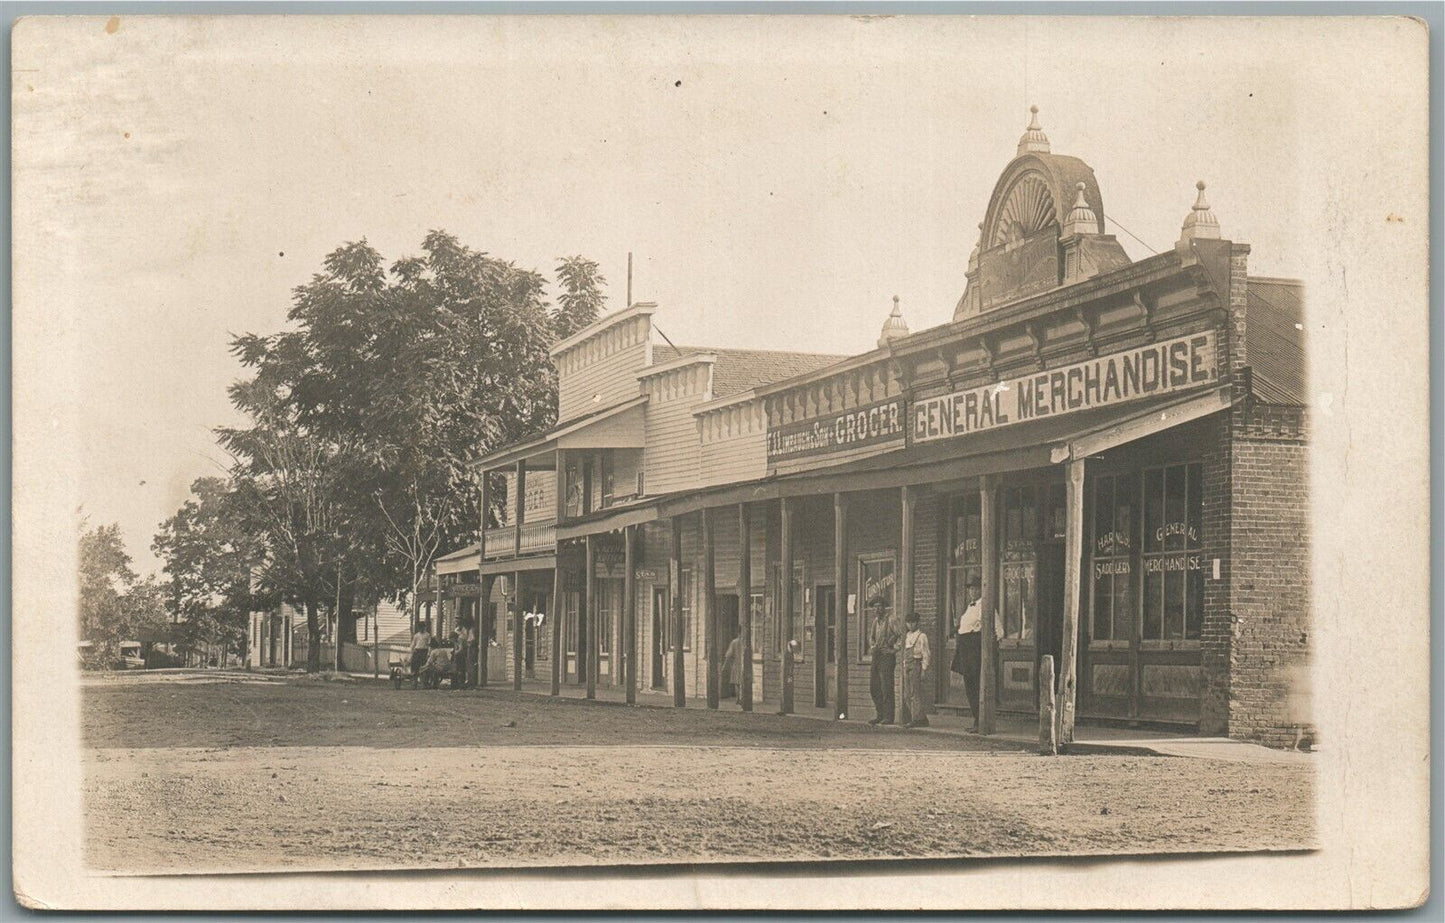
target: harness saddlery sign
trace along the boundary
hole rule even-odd
[[[769,429],[767,436],[767,454],[769,462],[884,443],[904,438],[904,402],[900,397],[850,410],[795,422]]]
[[[1212,330],[1157,343],[1063,367],[953,393],[916,400],[910,408],[910,441],[924,443],[1042,418],[1118,404],[1181,391],[1217,381],[1216,338]]]

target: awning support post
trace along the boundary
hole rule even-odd
[[[781,507],[780,554],[781,573],[780,580],[782,635],[782,660],[781,664],[782,682],[780,714],[793,714],[795,676],[792,643],[795,633],[795,608],[798,602],[794,599],[793,560],[793,505],[788,497],[779,500]]]
[[[720,705],[720,659],[717,641],[716,585],[715,560],[711,520],[708,509],[701,509],[701,534],[704,574],[703,611],[705,635],[704,641],[707,667],[706,690],[706,702],[709,709],[717,710]]]
[[[998,558],[996,530],[997,492],[995,478],[985,475],[980,482],[981,604],[980,650],[981,654],[978,722],[980,734],[992,734],[996,732],[996,697],[998,664],[997,643]]]
[[[634,567],[634,548],[638,526],[630,525],[623,530],[624,552],[624,638],[623,649],[626,683],[626,702],[630,705],[636,704],[637,686],[636,653],[636,625],[637,609]]]
[[[682,557],[682,524],[680,515],[671,518],[671,557],[669,563],[669,581],[672,630],[673,679],[674,707],[681,708],[686,706],[685,663],[684,638],[685,632],[683,602]]]
[[[753,708],[752,618],[751,601],[751,584],[750,513],[749,505],[745,502],[738,505],[739,541],[738,587],[739,625],[739,671],[741,679],[738,692],[740,708],[749,713]]]
[[[1083,496],[1085,476],[1085,458],[1076,458],[1067,464],[1067,508],[1065,554],[1065,591],[1058,708],[1058,743],[1062,748],[1073,742],[1077,685],[1077,647],[1080,620],[1082,537],[1083,531]]]
[[[579,659],[585,660],[586,684],[585,698],[595,700],[597,691],[597,675],[600,649],[597,636],[596,601],[596,554],[595,539],[592,534],[585,537],[585,596],[583,602],[583,609],[586,632],[584,649],[579,651]]]
[[[847,524],[847,494],[834,493],[835,527],[834,531],[835,605],[836,640],[835,647],[836,713],[839,718],[846,718],[848,710],[848,686],[849,660],[848,627],[852,615],[848,607],[849,591],[851,584],[848,559]]]

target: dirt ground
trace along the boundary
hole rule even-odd
[[[95,683],[84,691],[88,860],[97,869],[132,872],[665,863],[1224,851],[1309,848],[1313,838],[1313,796],[1309,765],[1238,763],[1165,757],[1100,755],[1047,758],[1000,743],[771,715],[624,707],[488,692],[400,691],[369,683],[140,681]]]

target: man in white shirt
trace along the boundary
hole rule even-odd
[[[972,732],[978,732],[980,711],[979,703],[981,648],[981,591],[979,579],[974,576],[969,578],[966,590],[967,604],[958,624],[956,646],[951,671],[962,676],[973,716]],[[996,624],[995,629],[997,635],[998,629]]]

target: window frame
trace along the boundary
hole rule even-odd
[[[1190,460],[1168,464],[1150,466],[1140,470],[1140,575],[1139,632],[1141,648],[1147,650],[1192,650],[1202,648],[1205,582],[1203,575],[1203,561],[1205,545],[1204,524],[1204,474],[1202,461]],[[1170,547],[1171,529],[1175,524],[1169,520],[1169,472],[1175,470],[1182,472],[1184,487],[1181,502],[1183,512],[1182,531],[1177,533],[1182,540],[1182,547]],[[1158,548],[1149,550],[1149,474],[1159,471],[1160,507]],[[1178,573],[1182,582],[1180,619],[1181,635],[1173,638],[1169,633],[1169,576]],[[1151,638],[1149,579],[1154,572],[1159,575],[1159,635]],[[1198,635],[1190,637],[1189,602],[1194,592],[1198,594]],[[1197,482],[1199,497],[1197,511],[1192,507],[1190,483]],[[1170,569],[1168,562],[1182,560],[1182,566]],[[1198,524],[1191,523],[1191,517],[1197,514]],[[1191,573],[1199,573],[1199,579],[1190,578]]]
[[[897,616],[898,575],[896,551],[890,550],[857,555],[855,565],[859,601],[856,615],[858,635],[858,648],[856,656],[856,663],[863,664],[871,663],[871,626],[868,612],[870,608],[869,601],[865,599],[863,591],[866,586],[865,572],[868,566],[886,563],[891,571],[893,582],[889,589],[890,604],[887,608],[888,617],[896,622]]]

